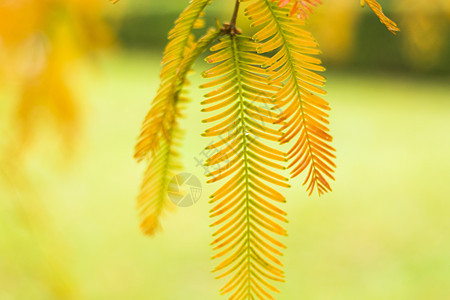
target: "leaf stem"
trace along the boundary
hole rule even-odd
[[[233,35],[237,34],[239,30],[237,30],[236,25],[237,18],[239,10],[240,4],[240,0],[236,0],[236,1],[233,14],[230,23],[230,34]]]

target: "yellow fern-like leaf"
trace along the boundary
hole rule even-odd
[[[178,158],[179,154],[176,150],[179,147],[182,135],[178,122],[184,104],[189,100],[181,95],[183,87],[185,84],[187,74],[195,60],[211,43],[219,37],[221,31],[211,30],[189,49],[179,65],[179,69],[175,77],[172,78],[173,93],[177,100],[175,104],[168,107],[165,113],[164,118],[167,128],[166,138],[161,139],[159,146],[154,151],[144,175],[143,183],[142,183],[137,205],[141,221],[141,228],[144,233],[151,235],[155,233],[160,227],[160,218],[165,210],[173,206],[167,196],[169,180],[174,176],[176,171],[181,169],[181,165]]]
[[[386,28],[394,34],[400,30],[395,22],[388,18],[384,13],[380,4],[375,0],[361,0],[361,6],[364,6],[366,2],[367,4],[378,17],[380,20],[380,22],[386,26]]]
[[[171,178],[175,175],[175,171],[180,170],[181,166],[179,159],[179,155],[175,148],[176,142],[182,138],[182,132],[179,128],[173,113],[171,117],[173,123],[170,129],[168,139],[164,139],[154,154],[145,172],[140,193],[137,200],[137,206],[141,221],[140,226],[143,232],[148,235],[152,235],[160,229],[160,219],[164,212],[174,208],[174,204],[167,198],[167,187]]]
[[[271,4],[271,0],[251,0],[251,4],[246,8],[246,13],[253,22],[252,26],[262,26],[262,29],[253,36],[254,40],[262,43],[257,51],[261,53],[275,51],[274,55],[263,64],[273,73],[270,78],[273,84],[279,84],[283,86],[275,94],[276,104],[273,109],[282,109],[278,121],[283,124],[282,129],[284,133],[280,143],[285,143],[295,140],[294,144],[288,153],[290,161],[291,176],[294,177],[308,169],[305,183],[310,194],[316,189],[320,194],[332,190],[327,179],[333,179],[335,151],[330,145],[332,138],[328,131],[328,114],[326,113],[330,108],[328,103],[317,95],[325,94],[322,88],[326,79],[316,73],[324,70],[319,59],[313,56],[320,53],[317,47],[317,43],[309,32],[303,29],[304,21],[300,19],[286,17],[293,4],[281,8]]]
[[[290,12],[291,15],[295,15],[299,18],[308,18],[308,14],[312,13],[312,7],[316,6],[322,3],[321,0],[272,0],[272,2],[278,1],[278,5],[279,7],[283,7],[289,4],[289,3],[293,3]]]
[[[266,73],[260,66],[267,58],[254,53],[257,45],[247,37],[228,35],[210,49],[216,52],[208,57],[206,61],[217,64],[201,75],[206,78],[215,78],[201,87],[217,87],[206,95],[207,99],[201,103],[207,106],[202,111],[216,113],[203,122],[216,124],[205,131],[203,135],[215,139],[214,143],[207,148],[216,152],[206,160],[205,166],[217,167],[206,176],[212,177],[208,182],[226,180],[212,196],[210,203],[214,203],[210,216],[216,219],[212,226],[217,227],[212,244],[217,252],[213,258],[221,258],[221,263],[213,270],[221,274],[217,278],[229,277],[228,281],[221,290],[222,294],[231,293],[230,299],[274,299],[269,292],[278,291],[273,285],[272,281],[283,281],[284,273],[281,269],[282,264],[277,256],[281,255],[280,249],[285,247],[275,236],[286,235],[286,230],[278,223],[286,221],[286,213],[278,207],[278,203],[285,202],[285,198],[273,186],[288,187],[287,179],[271,169],[280,170],[284,169],[283,164],[286,159],[284,153],[269,146],[279,141],[281,133],[273,128],[273,123],[277,121],[276,114],[269,109],[273,102],[272,95],[278,88],[268,85]]]
[[[199,27],[203,24],[199,19],[202,15],[205,8],[213,0],[193,0],[176,21],[174,27],[169,33],[169,41],[164,52],[162,63],[162,69],[160,75],[160,85],[157,94],[152,103],[152,106],[144,120],[138,142],[135,147],[135,153],[134,157],[139,161],[143,160],[150,152],[155,152],[159,146],[162,138],[169,139],[171,122],[167,116],[176,104],[177,100],[176,88],[174,79],[180,71],[179,67],[184,56],[192,40],[192,30]]]

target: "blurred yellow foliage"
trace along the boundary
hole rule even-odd
[[[446,39],[448,35],[450,16],[450,1],[444,0],[399,0],[391,3],[388,9],[386,14],[397,22],[402,30],[398,40],[403,43],[402,50],[409,65],[413,66],[417,69],[425,70],[435,67],[445,55],[446,47]],[[339,1],[323,1],[324,5],[315,9],[314,18],[309,18],[308,23],[318,39],[324,56],[330,61],[337,63],[345,63],[357,50],[357,42],[358,24],[364,14],[369,14],[369,10],[362,10],[355,4],[355,0],[341,0]],[[384,22],[394,31],[396,27],[378,11],[375,2],[364,1],[364,3],[371,4],[381,17]],[[383,4],[389,1],[378,1]]]
[[[28,174],[28,167],[20,155],[27,152],[35,141],[42,141],[45,146],[52,142],[48,137],[59,136],[65,152],[72,150],[79,126],[80,110],[73,80],[74,66],[90,52],[110,44],[112,40],[112,35],[102,17],[103,7],[110,4],[103,0],[1,0],[0,5],[0,86],[13,90],[12,97],[5,98],[15,103],[2,103],[2,123],[5,127],[1,145],[5,145],[0,157],[0,184],[3,193],[7,195],[2,203],[2,209],[11,207],[10,214],[13,226],[23,230],[23,235],[12,238],[12,243],[26,244],[26,255],[19,256],[12,252],[9,261],[13,269],[24,270],[31,274],[36,274],[35,280],[43,286],[48,299],[80,299],[77,284],[67,266],[66,247],[64,239],[60,238],[57,228],[41,197],[34,189],[35,175]],[[20,290],[21,281],[17,280],[8,288]],[[56,133],[53,135],[45,134],[42,130],[50,128]],[[30,257],[28,261],[21,256]]]
[[[396,2],[396,9],[401,12],[399,18],[399,22],[404,31],[405,36],[404,43],[404,53],[408,58],[410,63],[418,69],[426,70],[435,66],[440,63],[440,58],[444,56],[445,46],[448,35],[448,24],[450,20],[450,1],[446,0],[418,0],[412,1],[402,0]]]
[[[13,151],[22,151],[28,149],[28,144],[38,131],[40,120],[53,120],[55,125],[63,139],[64,144],[70,150],[73,145],[73,138],[76,134],[78,126],[78,110],[74,94],[70,82],[70,76],[74,62],[88,53],[92,50],[105,46],[111,42],[112,36],[101,16],[104,5],[109,4],[104,0],[8,0],[0,3],[0,60],[1,80],[18,86],[19,94],[16,105],[17,110],[13,128],[16,130]]]
[[[345,62],[353,53],[355,29],[360,13],[360,8],[356,5],[354,0],[341,0],[339,1],[330,1],[326,2],[315,11],[314,17],[309,19],[308,22],[311,29],[319,39],[321,48],[328,59],[330,59],[336,62]]]

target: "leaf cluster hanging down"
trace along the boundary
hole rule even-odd
[[[192,0],[169,35],[169,42],[164,54],[160,88],[143,125],[142,132],[136,147],[135,158],[139,161],[145,158],[150,158],[138,202],[144,232],[151,235],[158,229],[160,216],[168,206],[167,187],[174,170],[179,168],[177,148],[181,134],[178,119],[186,99],[182,94],[187,74],[196,58],[211,44],[219,39],[210,49],[213,53],[206,58],[207,62],[215,65],[201,75],[211,80],[200,87],[213,89],[205,95],[203,112],[214,113],[203,121],[211,126],[201,135],[215,139],[206,149],[214,151],[204,164],[210,168],[208,183],[223,181],[222,186],[210,196],[213,206],[209,216],[215,220],[211,226],[216,227],[212,244],[216,253],[212,258],[221,260],[214,271],[219,273],[218,278],[228,278],[220,293],[230,295],[229,299],[273,299],[272,292],[279,292],[273,283],[285,281],[280,258],[284,245],[278,237],[288,235],[282,225],[287,222],[286,213],[279,206],[286,201],[278,189],[289,187],[288,179],[281,175],[283,169],[290,169],[291,177],[305,174],[304,184],[309,194],[317,191],[319,195],[332,190],[329,181],[334,179],[335,157],[328,128],[329,105],[322,97],[325,78],[317,73],[325,70],[316,56],[320,54],[317,43],[310,33],[304,29],[305,19],[313,7],[319,5],[322,0],[241,0],[237,2],[231,23],[212,31],[195,43],[191,30],[201,25],[200,18],[204,9],[212,0]],[[235,23],[241,2],[248,2],[244,13],[259,30],[251,38],[240,35]],[[290,144],[289,152],[284,153],[276,149],[276,144]],[[374,9],[376,0],[365,0],[380,17],[381,9]],[[386,22],[393,28],[395,23]]]
[[[207,148],[218,150],[206,162],[206,166],[224,165],[207,175],[213,178],[207,182],[214,182],[226,179],[225,183],[211,196],[214,206],[210,212],[212,217],[218,219],[211,225],[219,227],[214,234],[215,238],[212,244],[218,252],[213,258],[223,258],[222,262],[214,270],[221,273],[217,278],[230,277],[229,282],[221,289],[222,294],[231,293],[230,299],[274,299],[268,291],[277,291],[270,281],[283,281],[284,275],[279,266],[283,266],[277,257],[282,254],[279,249],[286,247],[272,235],[286,235],[286,231],[278,223],[286,222],[285,213],[276,203],[285,202],[285,198],[272,186],[288,187],[287,180],[278,171],[284,169],[283,163],[286,159],[284,154],[268,145],[278,143],[282,133],[272,127],[278,116],[265,106],[273,100],[271,96],[278,88],[268,85],[266,73],[261,67],[266,58],[255,53],[257,45],[248,37],[228,35],[210,49],[216,52],[207,58],[208,62],[218,64],[202,74],[206,78],[216,78],[202,87],[218,87],[204,96],[208,98],[201,103],[207,106],[203,111],[216,113],[203,122],[216,124],[205,131],[204,136],[217,138],[216,142]]]
[[[319,194],[332,190],[327,179],[333,179],[335,151],[330,145],[332,138],[328,131],[328,115],[326,111],[330,110],[328,103],[316,94],[322,95],[326,93],[321,89],[325,81],[324,77],[316,73],[326,70],[321,66],[321,61],[313,56],[320,53],[317,43],[309,32],[303,29],[304,21],[300,19],[287,17],[292,7],[292,3],[282,8],[271,4],[270,0],[250,0],[250,4],[246,10],[246,14],[252,22],[252,26],[259,26],[263,28],[253,36],[254,40],[261,43],[258,49],[258,53],[267,53],[275,51],[274,55],[262,65],[273,73],[270,77],[272,84],[283,85],[275,94],[276,104],[274,109],[282,109],[278,122],[283,124],[281,129],[284,133],[280,143],[287,143],[293,140],[295,141],[288,154],[290,162],[291,176],[296,177],[307,169],[307,176],[304,182],[310,195],[316,189]]]

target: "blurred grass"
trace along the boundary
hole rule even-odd
[[[299,179],[292,181],[293,187],[287,192],[290,236],[285,240],[288,246],[284,259],[287,275],[287,283],[279,285],[282,292],[278,299],[448,299],[450,295],[450,158],[450,93],[449,78],[411,78],[389,74],[350,74],[329,72],[327,88],[332,105],[331,126],[338,152],[338,169],[333,193],[320,198],[306,196]],[[217,186],[204,186],[202,198],[195,206],[181,209],[164,220],[164,232],[153,239],[143,237],[138,230],[134,202],[143,169],[132,160],[132,149],[143,118],[158,85],[159,55],[146,56],[134,53],[117,57],[105,57],[100,60],[101,74],[94,70],[83,70],[78,74],[79,94],[84,98],[86,117],[85,134],[75,158],[64,167],[68,170],[55,172],[54,159],[57,150],[52,149],[29,161],[27,189],[3,185],[0,189],[0,299],[59,299],[48,285],[55,277],[51,262],[57,261],[62,274],[77,292],[75,299],[150,299],[161,300],[184,299],[221,299],[217,293],[222,283],[213,279],[211,255],[207,197]],[[192,76],[192,103],[188,110],[188,117],[183,123],[187,131],[186,142],[182,151],[186,171],[194,174],[203,180],[203,171],[194,158],[202,159],[201,149],[211,141],[199,136],[202,131],[200,107],[201,91],[195,88],[201,82],[198,73]],[[34,221],[34,234],[30,234],[20,214],[24,206]],[[14,205],[13,201],[20,201],[22,207]]]

